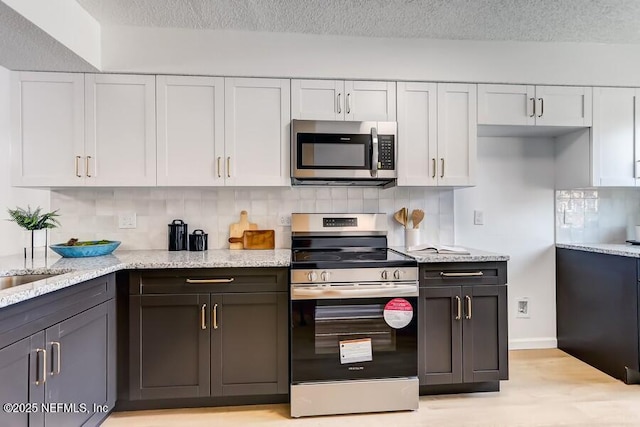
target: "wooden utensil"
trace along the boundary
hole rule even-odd
[[[418,229],[420,223],[424,218],[424,211],[420,209],[414,209],[411,214],[412,221],[413,223],[413,227],[414,229]]]
[[[230,238],[242,238],[243,234],[245,230],[257,230],[259,226],[255,223],[250,223],[248,219],[248,214],[246,210],[242,210],[240,214],[240,222],[231,224],[229,228],[229,234]],[[230,243],[229,249],[243,249],[242,240],[240,240],[239,243]]]
[[[405,207],[404,206],[401,210],[401,215],[403,226],[406,228],[408,224],[408,209]]]
[[[401,208],[400,210],[394,213],[394,219],[404,227],[406,227],[406,208]]]
[[[229,237],[229,243],[241,243],[244,249],[275,249],[275,234],[274,230],[244,230],[242,237]]]

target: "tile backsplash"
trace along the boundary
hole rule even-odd
[[[393,213],[402,207],[425,210],[425,218],[421,225],[421,241],[445,244],[454,244],[453,189],[405,188],[294,188],[232,189],[228,188],[115,188],[93,189],[87,188],[51,190],[51,209],[59,209],[61,227],[51,230],[51,241],[55,243],[63,242],[74,236],[82,240],[105,239],[122,241],[121,249],[167,249],[167,225],[174,219],[183,219],[188,225],[190,234],[194,229],[203,229],[208,235],[210,249],[227,248],[229,225],[239,221],[240,210],[248,210],[250,221],[258,224],[260,229],[274,229],[276,233],[276,248],[290,248],[290,227],[278,226],[278,217],[296,212],[347,212],[352,213],[379,212],[388,214],[389,246],[400,246],[404,244],[403,228],[393,220]],[[122,213],[136,213],[136,229],[118,229],[118,215]]]
[[[634,239],[634,225],[640,225],[640,191],[632,188],[599,188],[595,190],[570,190],[556,191],[556,209],[555,213],[556,233],[556,242],[561,243],[623,243],[628,239]]]

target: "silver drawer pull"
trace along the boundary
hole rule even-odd
[[[234,278],[226,278],[224,279],[186,279],[186,283],[195,284],[204,284],[223,283],[230,283],[234,281]]]
[[[452,273],[440,272],[441,277],[472,277],[483,276],[483,272],[481,271],[477,271],[479,272],[462,272]]]

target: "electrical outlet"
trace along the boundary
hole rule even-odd
[[[516,300],[516,317],[519,318],[530,318],[530,302],[528,298],[527,297],[523,297]]]
[[[280,226],[289,227],[291,226],[291,215],[289,214],[278,214],[278,223]]]
[[[483,225],[484,223],[484,215],[483,211],[478,210],[474,210],[474,224],[477,225]]]
[[[120,213],[118,216],[118,228],[123,229],[134,229],[137,227],[136,214],[135,212],[129,212],[127,213]]]

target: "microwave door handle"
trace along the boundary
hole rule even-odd
[[[378,138],[377,129],[374,127],[371,128],[372,145],[371,168],[371,176],[376,178],[378,167],[379,158],[378,147]]]

